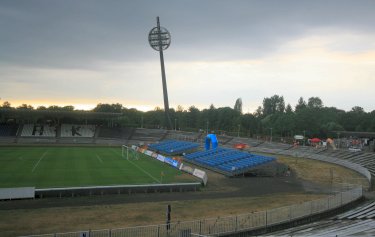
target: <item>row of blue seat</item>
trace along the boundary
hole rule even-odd
[[[222,164],[218,166],[221,169],[228,172],[237,172],[241,170],[243,170],[254,167],[270,162],[274,160],[274,158],[268,157],[250,157],[245,159],[234,161],[234,162]]]
[[[247,153],[235,153],[237,154],[232,154],[224,156],[212,157],[213,158],[208,157],[202,158],[197,158],[196,161],[199,161],[203,163],[207,161],[209,164],[214,165],[219,165],[224,163],[231,162],[235,160],[241,159],[251,156]]]
[[[227,172],[232,173],[237,173],[240,171],[255,167],[275,160],[275,158],[258,155],[248,153],[232,149],[222,148],[219,148],[211,150],[201,151],[186,155],[183,157],[200,164]]]
[[[157,150],[170,155],[180,153],[197,148],[199,145],[200,144],[189,142],[180,141],[172,140],[167,140],[160,143],[152,144],[148,145],[150,149]]]
[[[216,149],[200,151],[193,153],[185,155],[185,158],[192,160],[196,159],[200,157],[208,157],[212,155],[214,156],[218,155],[222,155],[228,152],[229,149],[220,148],[216,148]]]

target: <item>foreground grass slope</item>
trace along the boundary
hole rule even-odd
[[[128,203],[116,205],[85,206],[81,207],[49,208],[18,210],[0,210],[0,235],[5,237],[35,234],[40,234],[88,230],[115,228],[121,228],[133,226],[160,224],[165,223],[165,211],[168,204],[172,205],[172,222],[222,217],[247,213],[265,210],[317,199],[324,197],[324,195],[315,195],[309,194],[298,193],[294,194],[289,194],[269,195],[258,197],[228,198],[222,199],[211,199],[165,202],[154,202]]]

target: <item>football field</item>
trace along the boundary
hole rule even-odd
[[[143,154],[133,152],[129,152],[129,159],[123,158],[121,148],[104,147],[0,147],[0,188],[17,187],[32,187],[41,188],[64,187],[98,186],[107,185],[149,184],[188,182],[194,181],[194,178],[188,176],[180,171]]]

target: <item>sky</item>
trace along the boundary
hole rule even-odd
[[[170,107],[176,108],[179,104],[187,110],[192,104],[200,109],[207,108],[212,104],[216,107],[233,106],[237,98],[242,98],[244,112],[254,112],[266,97],[277,95],[284,96],[285,102],[295,106],[299,98],[320,97],[325,106],[334,107],[348,111],[355,106],[362,106],[367,113],[375,110],[374,84],[375,80],[375,1],[320,0],[310,1],[234,0],[230,1],[218,0],[144,0],[130,1],[106,0],[1,0],[0,5],[0,104],[7,100],[14,106],[26,103],[34,106],[71,105],[78,109],[91,109],[99,103],[119,103],[128,108],[135,108],[145,111],[163,106],[163,99],[159,53],[151,48],[148,42],[148,33],[156,24],[156,16],[160,17],[161,25],[171,33],[171,45],[164,53]]]

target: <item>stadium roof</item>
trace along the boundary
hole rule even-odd
[[[124,114],[120,113],[111,113],[103,112],[81,111],[66,111],[44,110],[36,110],[22,109],[4,108],[0,108],[0,114],[2,114],[8,117],[18,118],[22,117],[24,118],[30,116],[49,116],[57,118],[68,117],[80,118],[87,119],[108,119],[120,117]]]

